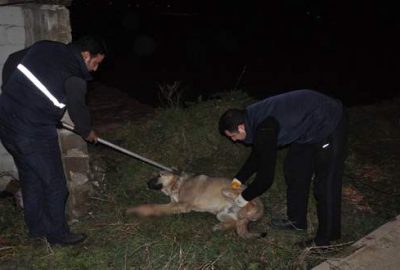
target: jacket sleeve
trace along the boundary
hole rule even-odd
[[[71,119],[75,126],[75,130],[85,139],[89,134],[92,129],[91,124],[91,120],[89,111],[86,105],[87,82],[79,77],[71,77],[66,80],[65,84],[65,88],[67,100],[66,102],[69,115],[70,115]]]
[[[238,173],[236,174],[234,178],[238,179],[242,184],[245,184],[250,177],[256,172],[258,164],[257,165],[257,160],[256,151],[254,151],[254,145],[253,148],[249,156],[245,162],[242,166]]]
[[[279,128],[279,124],[275,118],[269,117],[259,125],[256,131],[254,144],[250,156],[237,175],[238,180],[247,179],[254,173],[257,173],[255,178],[242,193],[242,197],[246,200],[249,201],[259,196],[269,189],[273,182],[274,176],[277,152],[277,140]]]

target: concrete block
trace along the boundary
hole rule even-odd
[[[313,268],[313,270],[327,270],[331,269],[348,270],[373,270],[377,269],[394,270],[400,269],[400,259],[399,255],[400,245],[400,216],[397,216],[394,220],[390,221],[378,228],[355,243],[351,247],[353,251],[351,254],[346,257],[342,258],[328,259],[328,260]]]
[[[70,152],[69,155],[73,155],[82,156],[82,155],[87,153],[87,145],[85,141],[79,136],[72,133],[69,134],[64,136],[59,136],[60,140],[61,150],[63,154],[68,154],[66,153]],[[69,151],[72,149],[76,149],[75,150],[74,152]],[[82,154],[79,153],[80,150]]]
[[[24,49],[24,45],[22,44],[14,45],[8,44],[10,45],[0,45],[0,63],[3,64],[5,64],[4,63],[10,54],[22,49]]]
[[[21,26],[23,27],[25,22],[23,14],[23,10],[22,7],[18,6],[2,6],[4,7],[0,7],[0,25],[8,25]]]
[[[76,173],[87,174],[90,172],[89,162],[89,158],[87,157],[68,157],[64,156],[64,165],[66,169],[67,173],[72,174],[68,172]],[[69,178],[70,181],[74,180],[70,178]]]
[[[2,37],[5,37],[6,30],[7,26],[5,25],[0,25],[0,37],[1,37],[0,41],[0,45],[5,45],[6,43],[6,42],[5,38]]]
[[[69,197],[67,203],[67,213],[69,218],[72,219],[78,218],[84,216],[88,211],[89,203],[88,201],[91,188],[91,185],[87,176],[87,175],[83,174],[70,172],[70,177],[72,181],[68,181]]]
[[[0,85],[2,85],[3,84],[2,73],[1,71],[0,73]],[[3,70],[4,65],[1,63],[0,64],[0,70]],[[2,91],[1,90],[1,86],[0,89],[0,95]]]
[[[7,26],[5,33],[5,37],[7,40],[9,44],[14,45],[20,46],[24,46],[25,42],[25,28],[20,26],[9,26],[8,28]]]
[[[0,173],[2,172],[6,172],[10,174],[16,178],[18,178],[18,175],[17,170],[12,157],[4,148],[2,144],[0,142]]]
[[[29,5],[24,5],[24,15],[26,27],[26,44],[32,44],[37,41],[45,39],[50,40],[54,40],[66,43],[71,40],[71,30],[69,18],[69,12],[67,8],[55,5],[42,5],[33,4]]]

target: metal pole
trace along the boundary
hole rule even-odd
[[[168,167],[149,159],[139,155],[126,149],[116,145],[110,142],[105,140],[98,137],[97,142],[98,142],[116,150],[147,163],[159,168],[170,172],[174,172],[173,168]],[[63,127],[71,131],[75,132],[74,127],[68,124],[64,123],[62,123]]]

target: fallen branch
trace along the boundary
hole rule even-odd
[[[351,242],[342,243],[334,245],[322,246],[314,246],[306,248],[303,251],[295,260],[293,266],[294,269],[306,269],[306,262],[307,258],[314,258],[326,260],[331,259],[329,260],[334,260],[334,258],[329,258],[323,254],[335,252],[339,251],[342,247],[348,246],[354,243],[354,241],[349,241]]]
[[[0,247],[0,252],[4,250],[7,250],[15,248],[11,246],[6,246],[4,247]]]
[[[322,246],[315,246],[309,247],[305,249],[305,252],[311,252],[318,251],[315,253],[327,253],[335,251],[337,251],[337,249],[339,249],[345,246],[348,246],[354,243],[354,241],[352,241],[348,242],[334,245]],[[323,251],[325,252],[320,252]]]

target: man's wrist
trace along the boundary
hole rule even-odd
[[[240,207],[243,207],[247,205],[248,201],[243,198],[241,194],[240,195],[236,197],[235,202],[236,205]]]

